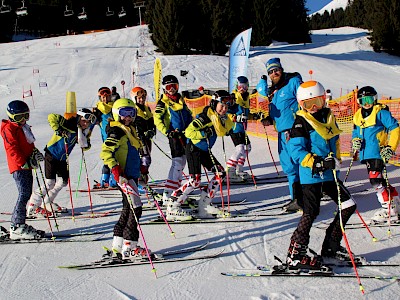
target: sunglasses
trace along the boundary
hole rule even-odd
[[[82,120],[88,121],[92,124],[95,124],[97,119],[95,115],[90,113],[86,113],[84,112],[78,111],[77,115],[81,116],[81,120],[84,119]]]
[[[358,98],[358,103],[359,101],[360,105],[373,104],[377,100],[376,96],[362,96],[364,97]]]
[[[108,89],[103,89],[98,92],[99,97],[102,96],[111,96],[111,91]]]
[[[306,100],[301,101],[301,105],[304,109],[309,110],[310,110],[314,107],[317,107],[315,108],[319,109],[325,106],[325,97],[319,96],[321,97],[317,97]]]
[[[176,92],[178,90],[179,86],[178,84],[174,83],[170,84],[168,84],[165,86],[165,90],[169,92]]]
[[[272,75],[271,74],[280,72],[282,70],[279,68],[273,68],[275,69],[270,69],[272,70],[268,71],[268,75]]]
[[[132,107],[121,107],[118,112],[119,116],[124,117],[129,117],[127,116],[134,118],[136,117],[136,109]]]
[[[237,88],[238,91],[247,91],[249,87],[249,84],[247,83],[238,83]]]
[[[18,123],[24,121],[24,120],[27,121],[29,120],[30,114],[31,113],[27,112],[25,113],[21,113],[13,115],[12,114],[12,119],[16,122]]]

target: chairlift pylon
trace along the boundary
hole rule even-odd
[[[86,15],[85,9],[86,8],[82,7],[82,12],[78,14],[78,19],[81,20],[86,20],[87,18],[87,13]]]
[[[67,17],[71,16],[75,13],[74,12],[73,10],[68,10],[68,5],[66,5],[66,10],[64,12],[64,16]]]
[[[107,15],[107,17],[112,16],[114,15],[114,11],[110,11],[109,7],[107,7],[106,17]]]
[[[124,7],[121,7],[121,11],[119,12],[118,17],[121,18],[126,16],[126,10],[125,12]]]
[[[11,6],[7,5],[4,5],[4,2],[6,1],[2,0],[2,4],[0,8],[0,13],[7,13],[11,11]]]
[[[26,1],[22,0],[22,7],[18,8],[16,11],[17,16],[24,16],[28,15],[27,7],[25,6],[25,2]]]

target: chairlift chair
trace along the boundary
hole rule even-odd
[[[4,5],[4,0],[2,0],[2,4],[0,8],[0,13],[7,13],[11,11],[11,6],[7,5]]]
[[[121,18],[126,16],[126,12],[122,6],[120,13],[119,11],[118,17]]]
[[[27,7],[25,7],[25,2],[26,1],[22,0],[22,7],[18,8],[16,11],[17,16],[26,16],[28,14]]]
[[[109,7],[107,7],[106,17],[107,15],[107,17],[112,16],[114,15],[114,11],[110,11]]]
[[[74,12],[73,10],[68,10],[68,5],[66,5],[66,10],[64,12],[64,16],[67,17],[71,16],[75,13]]]
[[[82,12],[78,14],[78,19],[81,20],[85,20],[87,19],[87,15],[85,11],[84,7],[82,7]]]

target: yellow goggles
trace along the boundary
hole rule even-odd
[[[300,103],[303,109],[310,110],[314,107],[318,109],[319,109],[325,106],[325,97],[321,96],[317,97],[301,101]]]

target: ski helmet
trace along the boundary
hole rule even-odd
[[[369,86],[365,86],[358,90],[357,95],[357,100],[360,105],[371,104],[375,104],[377,101],[377,93],[375,89],[373,87]]]
[[[325,90],[321,83],[311,80],[305,82],[300,85],[297,91],[297,100],[300,106],[304,109],[309,110],[314,106],[319,109],[325,106],[325,101],[326,97]]]
[[[101,87],[98,91],[98,96],[111,95],[111,90],[107,87]]]
[[[136,118],[136,114],[137,114],[135,103],[130,99],[125,98],[121,98],[114,102],[112,109],[112,114],[115,121],[121,121],[120,119],[121,115],[122,117],[131,116],[133,120]]]
[[[29,120],[30,112],[28,105],[23,101],[21,100],[13,100],[8,104],[7,109],[7,114],[10,120],[10,121],[18,123],[24,120]]]
[[[95,124],[97,119],[96,120],[96,116],[93,113],[93,112],[86,108],[81,108],[77,113],[78,117],[79,115],[79,120],[83,119],[88,121],[92,124]]]
[[[249,81],[247,77],[243,76],[239,76],[236,81],[235,86],[236,90],[238,91],[242,91],[246,92],[248,90],[249,86]]]
[[[268,96],[268,85],[267,81],[263,76],[260,80],[256,87],[258,93],[263,96],[265,97]]]
[[[224,90],[217,90],[213,95],[210,102],[210,106],[215,112],[217,104],[220,102],[228,106],[228,107],[232,105],[233,103],[231,102],[233,102],[231,94]]]
[[[169,91],[172,89],[174,89],[176,93],[179,89],[179,82],[177,78],[173,75],[168,75],[164,77],[162,81],[162,87],[164,91],[164,92]]]

